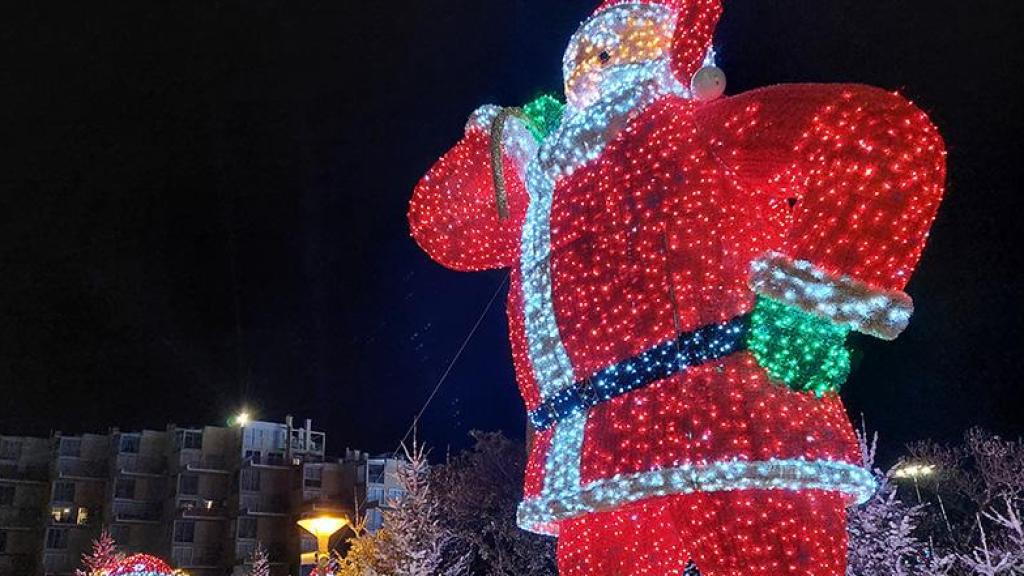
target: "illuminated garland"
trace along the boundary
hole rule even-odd
[[[849,353],[843,345],[850,329],[789,305],[780,303],[764,297],[758,297],[751,324],[748,340],[748,347],[759,363],[773,379],[783,383],[793,390],[814,392],[817,396],[838,391],[847,378],[850,368]]]
[[[749,490],[818,490],[835,491],[849,496],[853,505],[867,502],[876,489],[876,483],[868,471],[858,466],[841,462],[792,460],[770,460],[763,462],[717,462],[704,465],[689,465],[635,474],[621,475],[590,483],[580,488],[549,494],[522,502],[518,510],[517,521],[520,526],[539,533],[558,535],[551,530],[561,520],[613,508],[623,503],[672,494],[688,494],[698,492]]]

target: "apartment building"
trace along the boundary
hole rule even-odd
[[[0,436],[0,575],[35,574],[35,565],[42,549],[42,534],[40,530],[46,508],[50,500],[50,486],[49,482],[51,458],[50,443],[48,439],[27,438],[9,438]]]
[[[357,503],[369,501],[376,517],[389,496],[394,496],[397,461],[385,458],[371,459],[359,451],[347,450],[343,458],[326,459],[325,434],[313,430],[310,420],[297,427],[289,416],[284,423],[248,422],[244,426],[191,428],[172,425],[161,431],[124,432],[114,428],[106,434],[65,435],[57,432],[49,438],[0,436],[0,575],[70,575],[103,527],[108,529],[123,551],[155,554],[195,576],[241,574],[258,541],[268,550],[274,575],[298,574],[306,570],[299,564],[303,553],[315,550],[315,541],[294,524],[301,514],[327,509],[352,515]]]
[[[398,479],[399,468],[403,461],[391,455],[381,455],[374,457],[356,454],[352,461],[358,462],[356,469],[358,478],[357,482],[359,486],[363,487],[359,492],[362,498],[361,510],[366,516],[366,528],[372,532],[378,531],[383,523],[383,512],[391,507],[395,501],[401,499],[404,494]]]

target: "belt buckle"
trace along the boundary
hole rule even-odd
[[[597,405],[602,401],[597,395],[597,392],[593,385],[593,377],[589,377],[584,380],[580,381],[576,386],[577,395],[579,396],[581,405],[583,408],[588,409]]]

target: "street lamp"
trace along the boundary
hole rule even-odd
[[[250,421],[251,417],[247,410],[243,409],[236,415],[231,419],[230,423],[236,426],[241,427],[245,427]]]
[[[938,469],[935,465],[926,463],[907,461],[903,461],[896,465],[891,473],[893,477],[899,479],[912,479],[919,504],[921,504],[922,500],[919,488],[919,479],[932,476]]]
[[[329,559],[329,541],[331,536],[350,522],[344,515],[327,512],[320,512],[315,515],[301,518],[296,522],[300,527],[316,537],[317,541],[316,566],[315,570],[321,576],[326,576]]]
[[[909,462],[902,462],[893,469],[893,476],[897,478],[904,479],[908,478],[916,480],[920,478],[931,476],[936,472],[936,466],[932,464]]]

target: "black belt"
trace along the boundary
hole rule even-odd
[[[662,343],[599,371],[588,379],[579,381],[548,398],[536,409],[529,413],[529,419],[536,430],[546,430],[561,420],[572,415],[585,413],[587,409],[693,367],[728,356],[745,348],[750,316],[749,312],[722,323],[706,325],[691,331],[682,333],[674,339]]]

